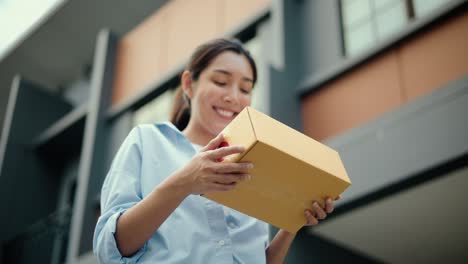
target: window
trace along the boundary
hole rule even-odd
[[[431,13],[435,10],[441,7],[448,2],[450,2],[450,0],[412,0],[416,17],[421,17],[427,15]]]
[[[174,90],[168,90],[161,95],[157,97],[150,102],[146,104],[142,107],[135,111],[134,116],[134,125],[143,124],[152,124],[158,122],[169,121],[169,117],[173,102],[174,94]]]
[[[452,0],[341,0],[341,10],[345,53],[349,56],[355,55],[367,50],[376,44],[394,35],[402,30],[410,20],[428,15]]]
[[[263,62],[261,46],[261,39],[256,36],[244,43],[245,48],[250,52],[256,63],[257,69],[257,81],[254,88],[252,92],[252,99],[251,106],[256,109],[264,113],[269,113],[268,104],[268,88],[266,85],[265,80],[266,72],[265,65]]]

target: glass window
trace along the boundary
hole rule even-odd
[[[344,25],[346,26],[350,26],[369,19],[371,14],[371,0],[343,0],[343,17]]]
[[[387,9],[383,9],[376,17],[377,34],[379,39],[384,39],[400,31],[404,28],[408,21],[405,3],[402,1],[397,1],[396,4]]]
[[[416,17],[421,17],[427,15],[431,13],[435,10],[442,7],[449,2],[454,1],[452,0],[413,0],[413,3]]]
[[[134,125],[143,124],[151,124],[157,122],[169,121],[170,112],[172,108],[174,94],[174,90],[169,90],[164,93],[145,105],[139,109],[135,111],[134,116]]]
[[[373,0],[376,10],[386,9],[393,6],[397,4],[401,4],[403,2],[400,0]]]
[[[441,8],[449,2],[454,0],[341,0],[341,11],[343,27],[343,35],[346,55],[351,56],[365,51],[380,42],[402,31],[410,20],[430,14],[435,10]]]
[[[252,107],[264,113],[268,113],[268,94],[267,87],[265,84],[265,78],[266,74],[262,56],[261,43],[260,39],[257,37],[255,37],[244,43],[245,48],[250,52],[256,63],[257,69],[257,82],[252,92]]]
[[[344,35],[346,54],[351,55],[357,54],[367,50],[380,41],[400,31],[407,22],[407,14],[405,0],[359,0],[355,1],[349,0],[342,0],[342,10]]]
[[[372,46],[375,41],[375,35],[372,29],[372,23],[368,22],[358,27],[350,29],[345,35],[346,49],[349,54],[356,54],[367,49]]]

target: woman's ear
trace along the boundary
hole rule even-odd
[[[191,73],[187,70],[186,70],[182,73],[181,80],[181,84],[183,91],[188,97],[190,99],[192,99],[193,95],[193,81],[191,75]]]

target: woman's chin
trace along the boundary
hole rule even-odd
[[[213,131],[215,135],[217,135],[223,131],[226,126],[227,126],[229,122],[225,122],[227,123],[219,123],[214,127],[213,127],[212,131]]]

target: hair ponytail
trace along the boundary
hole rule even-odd
[[[172,108],[170,116],[170,122],[171,122],[181,131],[185,129],[190,119],[190,104],[189,100],[186,96],[181,86],[179,86],[176,90],[174,98],[174,102]]]

